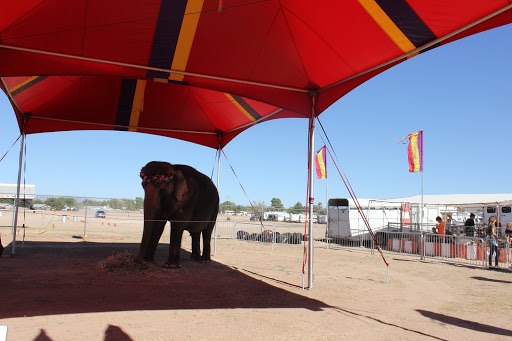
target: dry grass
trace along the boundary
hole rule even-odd
[[[158,268],[154,265],[146,262],[142,262],[138,263],[135,261],[136,255],[133,253],[126,250],[120,253],[115,253],[105,259],[100,261],[97,266],[97,269],[102,271],[109,272],[114,272],[139,273],[144,274]]]

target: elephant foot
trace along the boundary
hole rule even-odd
[[[201,261],[201,257],[198,255],[192,254],[190,258],[191,260],[199,262]]]
[[[211,263],[211,261],[210,257],[206,258],[207,257],[201,257],[200,262],[203,263]]]
[[[171,264],[166,263],[162,266],[165,268],[170,269],[180,269],[182,266],[181,265]]]

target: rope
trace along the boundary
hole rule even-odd
[[[210,179],[213,180],[213,176],[215,168],[215,162],[217,159],[218,154],[218,150],[217,148],[215,155],[213,167],[212,166],[212,171]]]
[[[237,175],[227,157],[223,149],[221,149],[222,153],[236,178],[239,184],[248,200],[255,214],[257,214],[257,212],[248,196]],[[261,219],[259,219],[259,221],[263,231],[265,230],[265,228],[263,224]],[[272,237],[270,240],[271,243],[273,243]]]
[[[364,222],[366,227],[376,246],[376,247],[380,254],[383,260],[387,267],[389,267],[389,264],[386,260],[381,249],[377,240],[363,211],[359,202],[348,180],[342,174],[338,167],[338,166],[331,153],[330,150],[332,146],[323,127],[320,122],[318,116],[317,119],[321,126],[324,134],[328,140],[330,148],[326,148],[335,166],[351,197],[355,204],[358,211]]]
[[[15,141],[12,145],[3,156],[0,160],[0,163],[5,157],[14,146],[18,141],[21,138],[22,134],[20,134],[20,135]]]

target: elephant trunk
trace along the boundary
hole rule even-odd
[[[147,190],[144,202],[144,227],[143,234],[136,260],[136,262],[140,262],[143,260],[152,262],[154,258],[154,254],[160,238],[163,232],[167,220],[160,213],[160,201],[157,195],[151,195],[152,193],[157,194],[158,191],[151,191],[149,194]]]

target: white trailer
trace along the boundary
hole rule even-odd
[[[275,211],[271,212],[264,212],[264,220],[275,221],[282,222],[288,217],[288,213],[279,211]]]
[[[289,216],[289,221],[292,222],[296,222],[301,223],[305,222],[305,214],[298,214],[290,213]]]
[[[491,216],[496,216],[498,220],[498,237],[502,237],[506,228],[507,223],[512,222],[512,205],[502,205],[498,203],[498,204],[491,206],[491,205],[483,207],[482,211],[483,213],[483,224],[487,224]]]
[[[355,204],[346,199],[329,199],[328,210],[328,218],[327,237],[332,238],[352,238],[354,237],[366,239],[370,238],[366,225]],[[373,202],[370,200],[360,200],[361,208],[371,228],[374,233],[380,230],[387,229],[389,223],[399,224],[401,217],[401,205],[392,203],[385,206],[381,203]]]

